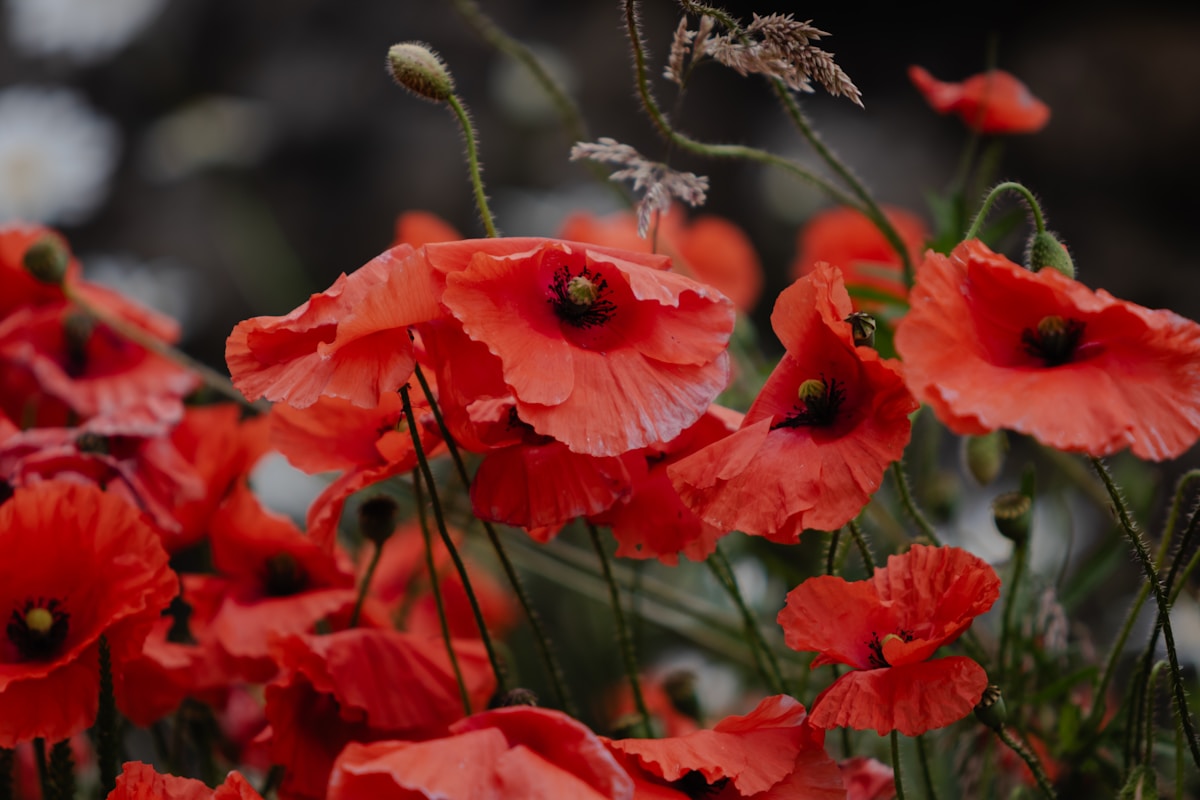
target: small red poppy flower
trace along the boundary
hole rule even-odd
[[[17,490],[0,508],[0,601],[0,613],[6,614],[4,631],[0,636],[0,748],[39,738],[59,742],[91,726],[98,708],[100,636],[107,640],[114,674],[140,653],[149,629],[179,590],[156,533],[131,506],[91,485],[49,481]]]
[[[401,245],[384,252],[348,276],[343,273],[326,292],[316,294],[289,314],[279,317],[256,317],[237,324],[226,342],[226,359],[234,384],[252,401],[263,397],[304,409],[322,396],[341,398],[366,409],[374,406],[383,392],[395,391],[409,379],[415,363],[408,326],[440,316],[432,277],[424,260],[409,245]]]
[[[981,665],[961,655],[929,660],[940,647],[956,640],[971,624],[975,617],[988,611],[999,595],[1000,579],[987,563],[960,548],[914,545],[904,554],[890,556],[886,567],[876,569],[872,578],[851,583],[836,575],[810,578],[788,593],[786,606],[778,616],[788,646],[795,650],[819,652],[810,667],[836,663],[853,667],[817,697],[810,711],[810,723],[819,728],[848,727],[860,730],[875,729],[881,736],[894,730],[910,737],[953,723],[970,713],[981,698],[988,679]]]
[[[507,800],[512,797],[533,800],[603,800],[633,800],[633,782],[606,748],[602,740],[580,723],[558,711],[526,706],[515,706],[476,714],[451,725],[451,737],[421,742],[395,741],[348,745],[336,761],[329,783],[329,800],[370,800],[391,796],[431,800]]]
[[[766,698],[748,715],[727,717],[709,730],[700,730],[676,738],[608,740],[608,747],[625,759],[636,779],[681,791],[688,797],[717,797],[728,800],[753,797],[757,800],[781,800],[798,797],[814,800],[844,800],[846,794],[838,766],[824,751],[824,732],[807,724],[804,706],[789,696],[779,695]]]
[[[223,783],[214,790],[198,780],[157,773],[151,765],[139,762],[126,762],[122,768],[122,774],[117,777],[115,789],[107,795],[106,800],[262,800],[261,796],[239,772],[230,772]]]
[[[994,253],[976,239],[959,244],[949,257],[930,252],[918,272],[910,310],[898,325],[895,340],[910,388],[956,434],[977,434],[1003,428],[1021,432],[1057,449],[1105,456],[1129,447],[1141,458],[1159,461],[1181,455],[1200,438],[1200,325],[1166,310],[1150,310],[1115,298],[1103,290],[1094,291],[1048,267],[1033,273]]]
[[[418,248],[426,244],[460,240],[462,237],[454,227],[440,217],[430,212],[416,210],[401,213],[396,219],[392,247],[403,244]]]
[[[1011,134],[1032,133],[1041,130],[1049,122],[1050,110],[1047,105],[1033,95],[1025,84],[1009,73],[1001,70],[993,70],[970,77],[960,83],[949,83],[936,80],[926,69],[915,65],[909,67],[908,76],[932,108],[941,114],[954,113],[971,129],[984,134]]]
[[[783,543],[795,543],[804,528],[834,530],[855,517],[880,485],[886,467],[901,456],[911,434],[908,414],[917,407],[895,366],[881,359],[875,349],[854,346],[850,324],[844,321],[852,310],[840,271],[825,263],[781,293],[772,315],[772,325],[787,350],[746,415],[739,430],[668,467],[668,474],[682,501],[704,521],[725,531],[738,530]]]
[[[673,205],[670,212],[660,218],[658,229],[650,239],[639,236],[636,214],[629,211],[618,212],[601,218],[585,213],[575,213],[565,221],[559,235],[564,240],[587,242],[637,252],[666,254],[671,258],[674,270],[712,286],[730,299],[738,310],[747,313],[753,309],[761,293],[764,281],[761,263],[751,241],[741,229],[727,220],[713,215],[700,215],[688,221],[681,206]]]
[[[382,629],[357,628],[319,636],[289,636],[275,641],[274,652],[286,676],[266,686],[266,715],[271,725],[271,751],[274,762],[286,767],[280,795],[293,798],[323,799],[334,760],[348,743],[395,739],[420,740],[448,735],[448,726],[463,717],[463,706],[454,671],[442,640]],[[478,641],[456,641],[453,648],[473,707],[484,708],[497,686],[485,650]]]
[[[736,316],[729,301],[713,289],[665,270],[667,259],[591,245],[536,238],[475,240],[428,245],[423,249],[431,266],[445,277],[442,302],[470,338],[485,344],[501,363],[503,378],[514,396],[519,417],[541,435],[550,436],[576,452],[606,457],[672,438],[699,418],[728,380],[729,358],[725,349]]]
[[[908,293],[903,278],[900,258],[878,228],[860,211],[847,207],[836,207],[817,213],[806,222],[797,235],[797,253],[791,267],[791,276],[795,279],[809,273],[818,262],[827,262],[842,269],[847,288],[861,287],[880,292],[902,303]],[[918,215],[901,208],[884,206],[883,211],[903,241],[912,263],[918,262],[929,235],[928,227]],[[856,302],[856,306],[869,310],[881,305],[875,301]]]

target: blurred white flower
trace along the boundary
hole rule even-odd
[[[87,218],[103,199],[118,156],[119,138],[116,124],[94,112],[81,95],[69,89],[20,86],[0,91],[0,221],[15,219],[51,224],[80,222]]]
[[[15,49],[26,55],[61,55],[80,63],[94,62],[113,54],[129,42],[149,24],[165,4],[166,0],[7,0],[8,36]]]
[[[209,167],[250,167],[259,161],[268,150],[272,136],[269,113],[263,104],[250,100],[228,96],[208,96],[196,100],[157,121],[147,132],[138,157],[142,171],[153,180],[175,180]]]

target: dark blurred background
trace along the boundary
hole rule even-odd
[[[64,230],[94,277],[122,283],[186,319],[188,349],[213,364],[222,363],[223,339],[246,315],[283,313],[388,246],[397,213],[420,208],[442,215],[466,235],[480,236],[455,121],[446,110],[397,90],[383,67],[388,45],[420,39],[442,53],[477,124],[486,179],[500,227],[507,234],[552,234],[569,209],[614,209],[615,196],[566,158],[570,144],[541,93],[514,62],[492,50],[447,2],[295,0],[3,0],[0,90],[65,87],[116,127],[115,165],[89,208],[48,217]],[[929,215],[922,197],[950,181],[967,135],[957,119],[934,115],[906,79],[908,64],[923,64],[942,80],[958,80],[985,68],[990,42],[999,66],[1017,74],[1054,112],[1044,132],[1006,141],[1001,176],[1024,181],[1041,196],[1051,224],[1071,247],[1083,281],[1141,303],[1200,317],[1194,244],[1195,187],[1200,176],[1200,11],[1180,4],[1128,11],[1118,6],[981,6],[880,5],[764,3],[725,4],[748,22],[751,13],[790,12],[832,33],[822,42],[861,89],[866,110],[819,92],[801,99],[820,132],[883,200]],[[483,0],[481,7],[507,32],[536,48],[581,104],[592,137],[612,136],[657,159],[666,152],[636,104],[620,4],[614,1]],[[771,277],[758,316],[764,319],[793,254],[796,227],[826,200],[788,177],[745,164],[707,162],[675,153],[671,164],[711,176],[709,211],[731,217],[749,232]],[[811,161],[811,156],[778,111],[765,84],[711,64],[698,72],[678,118],[682,128],[705,140],[749,143]],[[675,2],[644,2],[644,33],[659,75],[679,13]],[[2,196],[18,183],[4,149],[19,127],[0,105],[0,210],[17,214]],[[675,100],[674,86],[656,78],[658,96],[669,109]],[[60,167],[76,156],[55,155]]]

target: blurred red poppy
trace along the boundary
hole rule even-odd
[[[925,69],[916,65],[908,67],[909,78],[934,110],[941,114],[956,113],[970,129],[986,134],[1009,134],[1032,133],[1041,130],[1049,122],[1050,110],[1047,105],[1033,95],[1025,84],[1009,73],[1001,70],[993,70],[969,77],[960,83],[939,82]]]
[[[1130,446],[1141,459],[1162,460],[1182,455],[1200,436],[1200,325],[1166,310],[1150,310],[1115,298],[1103,290],[1094,291],[1049,267],[1034,273],[991,251],[976,239],[959,244],[949,257],[930,252],[918,271],[911,309],[898,325],[895,340],[910,388],[954,433],[977,434],[1003,428],[1021,432],[1057,449],[1106,456]]]
[[[223,783],[214,790],[198,780],[157,773],[151,765],[139,762],[126,762],[123,766],[121,775],[117,776],[116,787],[107,796],[106,800],[262,800],[261,796],[239,772],[230,772]]]
[[[177,576],[167,567],[167,556],[154,530],[124,501],[87,484],[49,481],[18,489],[0,507],[0,600],[0,610],[8,614],[4,636],[0,638],[0,748],[39,738],[58,742],[91,726],[98,708],[100,637],[107,639],[114,673],[141,652],[148,630],[178,591]]]
[[[806,580],[788,594],[786,606],[778,616],[788,646],[797,651],[818,651],[810,667],[838,663],[854,668],[838,679],[813,702],[809,718],[819,728],[850,727],[858,730],[875,729],[881,736],[894,730],[911,737],[953,723],[973,711],[987,685],[987,675],[981,666],[969,658],[957,656],[928,660],[940,647],[956,640],[998,598],[1000,581],[991,566],[959,548],[914,545],[905,554],[889,556],[887,567],[877,568],[870,579],[850,583],[838,576],[818,576]]]
[[[772,315],[772,324],[787,351],[750,408],[739,430],[668,467],[668,475],[684,503],[706,522],[726,531],[739,530],[783,543],[794,543],[804,528],[832,530],[854,518],[878,488],[887,465],[900,457],[911,433],[908,416],[917,406],[895,367],[869,347],[855,347],[847,317],[852,311],[840,271],[826,263],[781,293]]]

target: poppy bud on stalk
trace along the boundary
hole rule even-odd
[[[1007,712],[1000,687],[996,685],[989,685],[985,690],[980,701],[976,706],[974,710],[975,715],[978,720],[993,731],[999,731],[1005,723],[1007,718]]]
[[[1055,235],[1047,231],[1041,231],[1033,235],[1028,242],[1026,264],[1029,269],[1035,272],[1045,267],[1052,267],[1069,278],[1075,279],[1075,271],[1073,262],[1065,247]]]
[[[962,456],[967,470],[980,485],[986,486],[996,479],[1003,468],[1008,448],[1007,434],[1001,429],[986,434],[963,437]]]
[[[1032,519],[1032,501],[1029,496],[1020,492],[1010,492],[999,495],[993,502],[992,507],[994,523],[1001,534],[1015,543],[1020,544],[1028,538]]]
[[[23,257],[23,264],[27,272],[40,282],[53,285],[60,285],[64,280],[69,264],[69,254],[61,241],[54,236],[44,236],[29,246]]]
[[[360,531],[364,538],[379,546],[383,545],[396,529],[397,505],[393,499],[385,495],[378,495],[363,502],[359,509],[359,523]]]
[[[445,65],[437,54],[425,44],[416,42],[407,42],[394,45],[388,50],[388,60],[390,72],[397,84],[419,97],[435,102],[446,102],[454,92],[454,82]]]

